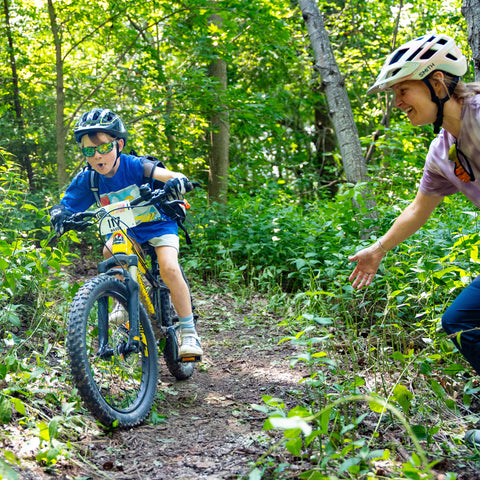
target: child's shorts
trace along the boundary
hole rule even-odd
[[[178,235],[174,234],[167,234],[152,238],[147,242],[153,247],[168,246],[172,247],[179,251],[179,239]]]

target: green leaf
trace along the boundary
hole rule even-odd
[[[10,398],[10,400],[13,404],[17,412],[21,415],[25,416],[26,412],[25,406],[23,402],[18,398]]]
[[[38,423],[37,426],[39,429],[39,437],[43,440],[49,442],[50,440],[49,430],[49,426],[43,421],[42,421]]]
[[[261,479],[263,476],[262,472],[257,468],[255,468],[255,469],[251,471],[249,475],[248,480],[261,480]]]
[[[406,415],[408,415],[411,405],[411,401],[410,401],[413,397],[413,393],[408,390],[405,386],[399,384],[394,388],[393,395],[395,399],[399,404],[402,408]]]
[[[56,438],[58,434],[58,429],[59,419],[60,418],[56,417],[49,422],[48,430],[49,432],[49,436],[50,440],[52,440]]]
[[[348,470],[352,467],[359,464],[361,460],[359,458],[355,457],[345,460],[339,467],[338,473],[342,473]]]
[[[435,379],[431,379],[430,382],[430,386],[435,394],[436,394],[438,398],[445,399],[447,395],[445,390],[444,389]]]
[[[415,434],[419,440],[425,440],[427,437],[427,430],[425,426],[421,425],[412,425],[412,429]]]
[[[292,455],[297,457],[300,456],[303,443],[301,436],[296,438],[288,441],[285,445],[287,449]]]
[[[18,473],[11,467],[2,459],[0,457],[0,478],[4,480],[17,480],[18,478]]]
[[[12,414],[12,409],[11,404],[6,398],[2,398],[0,402],[0,422],[4,424],[6,424],[10,422]]]
[[[299,475],[299,478],[303,480],[337,480],[337,477],[330,476],[326,476],[315,470],[311,470],[304,472]]]
[[[369,403],[369,407],[373,412],[378,413],[382,413],[387,409],[382,404],[374,400],[370,400]]]

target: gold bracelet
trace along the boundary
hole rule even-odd
[[[377,242],[380,248],[384,254],[387,254],[388,252],[389,251],[385,249],[382,244],[379,238],[377,241]]]

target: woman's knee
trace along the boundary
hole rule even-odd
[[[460,318],[456,309],[452,306],[447,309],[443,315],[441,320],[442,328],[448,335],[457,331],[456,325],[458,324]]]

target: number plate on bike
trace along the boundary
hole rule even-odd
[[[100,232],[103,236],[117,231],[136,226],[136,222],[134,216],[133,211],[128,201],[123,201],[104,206],[99,211],[99,213],[104,215],[100,221]]]

